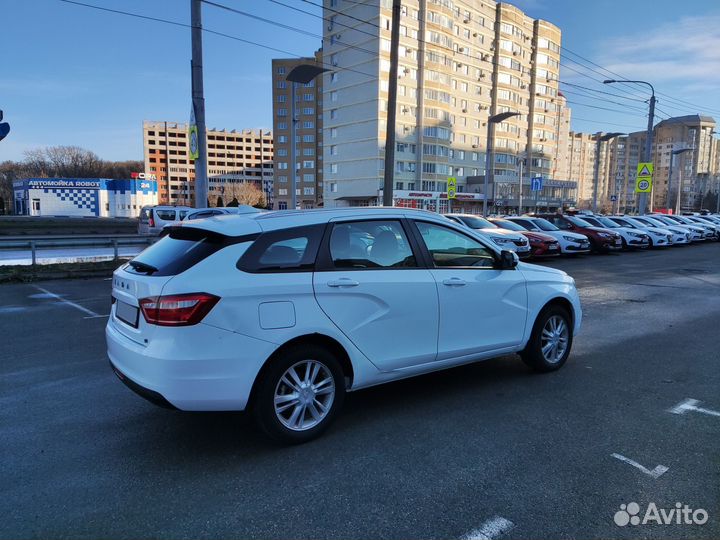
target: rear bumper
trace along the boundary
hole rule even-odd
[[[147,345],[143,345],[131,340],[118,331],[116,325],[123,324],[111,318],[106,328],[107,353],[114,371],[121,381],[137,394],[154,403],[187,411],[219,411],[242,410],[246,408],[255,379],[264,362],[276,348],[274,344],[204,324],[180,328],[157,327]]]
[[[177,410],[177,408],[168,401],[159,393],[144,387],[132,380],[118,369],[110,360],[109,362],[115,374],[121,382],[134,392],[148,401],[160,407]]]

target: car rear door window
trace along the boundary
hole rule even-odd
[[[324,224],[309,226],[299,227],[263,233],[239,260],[237,264],[238,269],[249,272],[277,272],[310,271],[314,269],[315,261],[324,230]]]
[[[480,242],[470,237],[452,229],[428,222],[416,221],[416,224],[425,245],[436,267],[442,268],[483,267],[494,267],[495,260],[493,253]]]
[[[335,269],[407,268],[417,267],[417,262],[404,230],[400,222],[393,220],[346,222],[334,224],[329,243],[330,256]]]

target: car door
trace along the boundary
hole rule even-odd
[[[323,311],[331,320],[378,369],[386,371],[418,365],[434,361],[437,353],[438,325],[438,293],[434,278],[428,268],[423,268],[401,219],[383,219],[379,220],[346,220],[331,222],[319,254],[313,281],[317,301]]]
[[[476,239],[458,230],[435,223],[415,219],[414,224],[432,265],[431,272],[438,286],[439,312],[438,361],[454,358],[463,359],[491,351],[497,351],[518,346],[523,339],[527,315],[527,297],[525,277],[516,269],[500,270],[495,267],[495,256],[492,250]]]

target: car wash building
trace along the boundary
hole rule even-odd
[[[13,182],[15,213],[20,215],[43,216],[107,217],[137,217],[144,205],[156,205],[158,201],[158,193],[157,180],[138,178],[123,180],[95,178],[33,178]]]

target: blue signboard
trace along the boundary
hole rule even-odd
[[[532,177],[531,180],[531,191],[541,191],[543,188],[543,178],[541,177]]]

